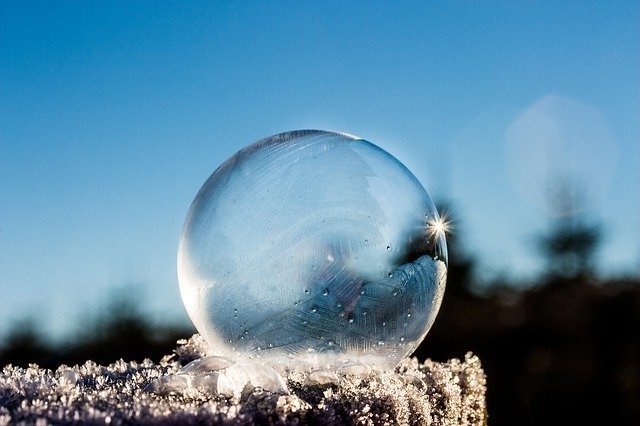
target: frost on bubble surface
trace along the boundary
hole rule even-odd
[[[178,271],[182,298],[194,324],[216,353],[233,359],[252,358],[272,364],[340,364],[354,361],[386,368],[394,367],[417,347],[433,323],[443,297],[447,267],[446,243],[437,212],[426,191],[409,170],[390,154],[368,141],[344,134],[321,131],[295,131],[272,136],[244,148],[220,166],[205,183],[193,201],[186,220],[178,254]]]

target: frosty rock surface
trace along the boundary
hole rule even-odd
[[[308,371],[300,370],[283,371],[279,376],[274,370],[258,371],[212,359],[194,364],[194,369],[187,374],[180,370],[190,362],[206,357],[206,346],[197,334],[188,341],[182,341],[174,355],[167,356],[158,364],[146,360],[140,363],[120,361],[108,366],[100,366],[90,361],[75,367],[60,366],[55,372],[32,366],[28,368],[5,367],[0,375],[0,425],[17,423],[96,424],[164,424],[171,423],[194,424],[212,423],[217,424],[385,424],[482,425],[486,420],[485,390],[486,380],[478,358],[468,353],[463,361],[454,359],[442,364],[427,360],[423,365],[414,358],[404,360],[394,371],[382,371],[355,365],[345,369]],[[243,383],[242,392],[216,393],[217,379],[223,373]],[[262,383],[265,377],[272,377],[273,390],[245,385],[256,379]],[[235,366],[243,371],[242,375],[229,372]]]
[[[215,170],[196,195],[186,219],[178,255],[178,271],[181,294],[188,313],[199,332],[224,356],[267,360],[272,364],[321,364],[359,359],[363,362],[393,368],[419,345],[434,321],[444,293],[447,267],[447,249],[438,214],[426,191],[411,172],[388,152],[361,138],[333,132],[305,130],[279,134],[257,142],[241,150]]]

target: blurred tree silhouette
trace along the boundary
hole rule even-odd
[[[142,309],[142,296],[134,287],[128,286],[114,291],[102,311],[94,314],[85,320],[82,327],[77,331],[77,336],[68,345],[68,349],[65,356],[72,364],[81,363],[88,359],[104,364],[112,362],[120,358],[141,361],[145,358],[156,360],[169,353],[175,348],[176,341],[181,338],[190,337],[195,331],[194,327],[162,324],[153,324],[150,320],[150,315]]]
[[[602,241],[602,226],[597,223],[590,223],[583,211],[583,197],[579,192],[572,190],[569,184],[562,180],[550,198],[549,205],[555,218],[552,222],[549,231],[537,237],[537,246],[546,261],[546,271],[547,279],[551,281],[584,280],[593,278],[596,271],[595,257]]]
[[[432,329],[415,354],[421,359],[429,357],[442,361],[453,356],[460,357],[469,349],[480,356],[488,376],[488,411],[491,424],[626,424],[635,424],[640,415],[640,283],[639,276],[598,280],[595,275],[594,258],[602,237],[601,225],[589,223],[575,205],[575,198],[562,201],[571,206],[537,239],[540,260],[547,268],[538,280],[542,285],[529,288],[508,278],[481,293],[474,292],[477,267],[474,259],[459,246],[459,225],[449,237],[449,266],[447,288],[440,312]]]
[[[106,305],[87,315],[80,323],[72,337],[55,345],[47,345],[41,331],[33,320],[25,320],[15,324],[5,339],[5,343],[0,349],[0,367],[9,364],[24,366],[33,363],[49,368],[56,368],[61,362],[70,365],[81,364],[90,359],[101,364],[108,364],[121,359],[142,361],[145,357],[156,361],[173,350],[177,340],[191,336],[196,331],[192,326],[185,324],[155,324],[150,321],[150,315],[142,309],[141,295],[131,288],[127,287],[114,290]]]
[[[29,363],[35,363],[40,365],[44,365],[50,360],[58,361],[52,354],[52,346],[46,342],[44,335],[40,328],[36,326],[36,321],[32,318],[25,318],[13,323],[5,339],[4,344],[0,345],[0,367],[6,364],[25,365]]]

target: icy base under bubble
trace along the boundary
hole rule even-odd
[[[468,353],[463,361],[454,359],[444,363],[426,362],[422,365],[414,358],[403,361],[394,371],[380,371],[361,364],[354,364],[331,370],[319,369],[280,371],[259,364],[243,365],[218,357],[205,357],[206,344],[198,334],[187,341],[181,341],[174,355],[166,356],[158,365],[146,359],[143,363],[119,361],[106,367],[90,362],[70,368],[62,365],[54,372],[33,366],[26,369],[7,366],[0,375],[0,425],[19,423],[79,423],[150,424],[181,423],[251,424],[360,423],[384,424],[484,424],[486,420],[486,379],[478,358]]]

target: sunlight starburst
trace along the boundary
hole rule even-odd
[[[429,218],[427,221],[427,227],[429,234],[430,238],[438,238],[443,237],[450,232],[450,224],[444,215],[441,216],[436,218]]]

